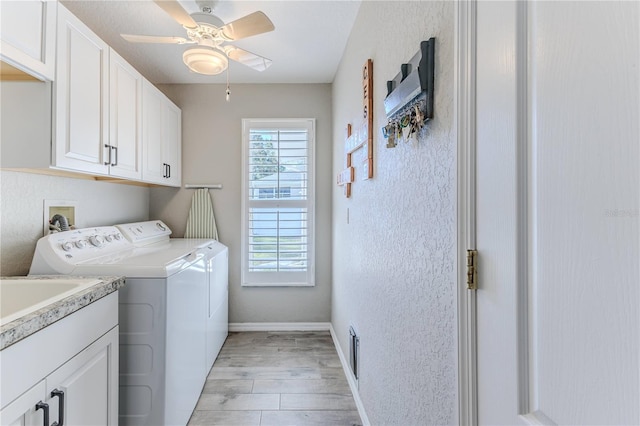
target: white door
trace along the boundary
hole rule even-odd
[[[479,258],[477,305],[478,424],[519,424],[524,422],[566,424],[640,424],[640,275],[639,270],[640,194],[640,3],[636,2],[477,2],[477,82],[476,239]]]

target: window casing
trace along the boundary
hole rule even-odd
[[[315,169],[314,155],[315,147],[315,119],[243,119],[242,252],[242,286],[313,286],[315,275],[314,239]]]

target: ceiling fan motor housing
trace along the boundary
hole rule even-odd
[[[197,22],[198,27],[191,29],[186,27],[188,37],[200,45],[212,47],[216,47],[228,40],[220,29],[225,24],[222,20],[214,15],[203,13],[195,13],[190,16]]]

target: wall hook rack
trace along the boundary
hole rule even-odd
[[[390,122],[407,115],[418,105],[425,121],[433,118],[434,78],[435,38],[433,37],[426,41],[422,41],[418,51],[408,63],[401,64],[401,71],[391,80],[387,81],[387,95],[384,101],[386,115]]]

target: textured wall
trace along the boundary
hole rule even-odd
[[[457,422],[456,292],[455,286],[456,160],[453,101],[454,49],[454,4],[450,2],[395,2],[363,2],[333,86],[334,153],[333,158],[334,175],[345,167],[344,136],[347,123],[358,122],[362,104],[360,79],[361,69],[367,58],[373,59],[374,77],[374,178],[368,181],[356,180],[352,187],[352,198],[346,200],[340,187],[333,185],[333,266],[332,321],[343,350],[348,351],[348,327],[353,324],[361,336],[361,347],[359,391],[369,419],[375,425],[405,425],[450,424]],[[435,115],[416,143],[402,143],[394,149],[387,149],[380,128],[386,124],[383,101],[386,94],[386,82],[398,73],[402,62],[409,60],[419,48],[419,42],[436,36]]]
[[[77,201],[76,219],[78,227],[102,226],[144,220],[148,219],[149,199],[149,189],[142,187],[93,181],[89,180],[7,171],[0,171],[0,275],[7,276],[26,275],[30,267],[37,240],[43,235],[43,200]]]
[[[220,240],[229,247],[230,322],[326,322],[330,321],[331,233],[331,192],[333,180],[331,166],[331,84],[245,85],[240,84],[231,86],[231,102],[225,102],[225,85],[162,85],[158,86],[182,109],[183,131],[183,183],[223,183],[223,190],[211,190]],[[242,118],[316,118],[316,287],[240,287],[241,204],[241,151]],[[149,217],[163,219],[171,228],[177,238],[183,236],[194,190],[161,188],[152,188]]]

